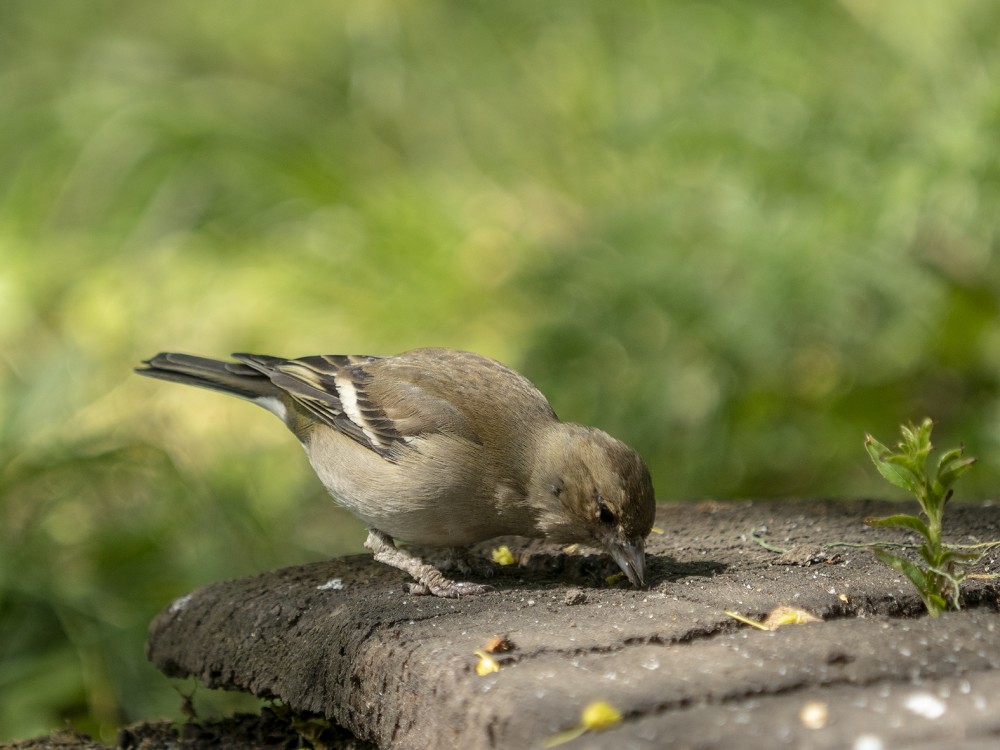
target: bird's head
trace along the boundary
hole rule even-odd
[[[635,450],[599,429],[561,422],[545,442],[533,483],[532,493],[545,510],[538,522],[546,537],[558,543],[578,543],[605,549],[635,586],[645,586],[645,540],[654,525],[655,499],[650,474],[643,460]]]

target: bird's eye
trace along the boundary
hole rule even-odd
[[[563,483],[561,479],[557,481],[552,483],[550,488],[553,496],[558,497],[561,495],[563,488]]]
[[[600,521],[605,524],[615,524],[616,518],[613,512],[605,502],[599,492],[595,491],[595,499],[598,505]]]

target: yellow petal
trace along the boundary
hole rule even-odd
[[[785,625],[794,624],[804,624],[814,622],[822,622],[821,618],[817,617],[806,611],[786,606],[779,606],[772,611],[764,620],[763,625],[769,630],[775,630]]]
[[[580,736],[587,731],[600,731],[619,724],[622,720],[622,714],[610,704],[605,701],[596,701],[587,705],[582,711],[580,724],[571,728],[549,736],[543,743],[543,747],[549,748],[564,744]]]
[[[474,653],[480,658],[476,666],[477,675],[481,676],[485,676],[499,671],[499,664],[489,654],[478,648]]]
[[[492,558],[495,563],[503,566],[510,565],[515,563],[515,559],[511,551],[508,546],[504,545],[492,550]]]
[[[583,710],[581,720],[582,725],[589,730],[602,730],[618,724],[622,721],[622,716],[620,712],[607,702],[603,701],[595,701],[586,706]]]
[[[822,619],[804,610],[782,605],[772,610],[762,622],[758,622],[732,611],[725,611],[726,614],[744,623],[760,630],[773,631],[785,625],[794,624],[804,624],[814,622],[822,622]]]
[[[763,624],[733,611],[725,611],[725,614],[745,624],[761,630],[768,630],[768,628]]]
[[[552,748],[570,742],[583,734],[586,730],[581,724],[570,729],[559,732],[548,737],[543,744],[543,748]]]

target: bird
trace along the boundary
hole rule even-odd
[[[544,395],[528,379],[500,362],[471,352],[444,348],[418,348],[393,356],[319,355],[291,359],[235,352],[230,362],[175,352],[161,352],[135,370],[139,375],[218,391],[248,400],[275,414],[300,441],[317,476],[334,500],[358,517],[367,527],[366,547],[376,560],[405,572],[415,581],[408,586],[411,593],[456,598],[492,591],[487,585],[452,579],[395,540],[421,546],[459,548],[507,534],[544,539],[557,544],[593,546],[608,553],[635,587],[645,587],[645,541],[654,523],[655,499],[651,475],[642,457],[630,446],[597,428],[560,420]]]

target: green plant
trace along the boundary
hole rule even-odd
[[[942,542],[943,511],[953,494],[953,485],[977,460],[971,457],[964,457],[964,447],[952,448],[941,455],[933,474],[928,474],[927,465],[932,445],[930,439],[933,422],[926,418],[919,426],[905,425],[901,428],[903,438],[896,451],[892,451],[869,434],[865,438],[865,447],[882,476],[891,483],[912,493],[919,503],[923,518],[909,514],[896,514],[885,517],[864,519],[867,525],[878,527],[900,527],[916,532],[924,539],[916,548],[922,563],[917,563],[874,545],[870,546],[872,553],[881,561],[909,578],[919,591],[929,614],[934,617],[947,609],[959,610],[961,603],[960,585],[965,576],[965,568],[979,560],[982,552],[957,549]]]

